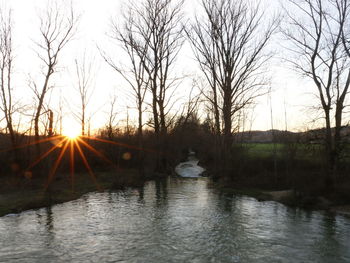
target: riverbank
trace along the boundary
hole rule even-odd
[[[138,171],[134,169],[128,169],[115,172],[102,172],[96,173],[96,179],[97,183],[86,173],[74,175],[74,187],[72,187],[72,181],[68,174],[59,174],[49,188],[45,192],[45,180],[40,178],[30,181],[22,179],[17,181],[10,177],[2,178],[3,183],[0,187],[0,217],[12,213],[19,213],[26,210],[37,209],[77,199],[86,193],[98,191],[105,191],[111,189],[123,189],[128,187],[141,188],[147,180],[157,179],[155,177],[147,176],[140,178]],[[216,182],[212,186],[224,192],[236,195],[244,195],[253,197],[260,201],[275,201],[288,206],[314,210],[325,210],[333,213],[337,213],[350,216],[350,203],[336,195],[322,196],[302,194],[289,189],[285,190],[270,190],[259,188],[249,187],[241,185],[237,186],[221,182]]]
[[[350,216],[350,204],[344,204],[344,202],[339,203],[335,200],[331,200],[331,198],[322,196],[313,196],[301,195],[292,190],[285,190],[281,191],[272,191],[264,192],[267,196],[266,200],[270,200],[282,203],[286,205],[293,206],[297,206],[317,210],[324,210]]]
[[[17,215],[0,217],[0,261],[7,262],[25,261],[26,263],[47,262],[144,262],[221,262],[283,262],[287,263],[311,261],[321,263],[339,263],[350,262],[350,218],[316,211],[312,212],[302,209],[291,209],[273,202],[258,202],[252,198],[244,196],[226,194],[213,187],[208,178],[183,178],[170,176],[159,181],[148,181],[143,189],[128,189],[124,191],[116,191],[94,192],[84,196],[76,201],[53,206],[52,209],[31,210]]]
[[[309,210],[321,210],[328,211],[334,213],[350,216],[350,204],[347,200],[343,200],[339,201],[339,197],[333,194],[333,195],[325,197],[326,196],[321,196],[309,195],[296,192],[290,189],[284,190],[280,190],[276,191],[272,190],[268,191],[263,189],[251,188],[241,188],[229,187],[225,185],[219,183],[215,186],[224,192],[237,195],[244,195],[252,197],[262,202],[269,201],[274,201],[292,207],[298,207]]]
[[[39,178],[30,180],[22,178],[16,179],[9,177],[2,177],[2,184],[0,188],[0,216],[2,216],[13,213],[17,213],[31,209],[36,209],[50,206],[54,204],[62,203],[77,199],[87,193],[97,191],[104,191],[110,189],[122,189],[126,187],[142,187],[144,183],[148,178],[146,177],[140,178],[138,171],[130,169],[114,172],[105,172],[95,173],[96,181],[86,173],[82,174],[75,174],[74,179],[74,186],[72,185],[72,181],[69,175],[61,174],[56,176],[56,179],[50,184],[49,188],[45,191],[45,184],[46,178]]]

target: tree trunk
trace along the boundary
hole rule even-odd
[[[213,88],[214,98],[214,104],[213,104],[215,120],[215,132],[218,136],[219,135],[221,130],[220,127],[220,115],[217,99],[217,94],[216,87]]]
[[[160,129],[160,133],[163,135],[161,136],[166,136],[167,132],[166,122],[165,115],[165,111],[163,103],[163,101],[159,101],[158,105],[159,107],[159,113]]]
[[[52,110],[47,111],[49,112],[49,127],[48,136],[51,137],[53,136],[53,118],[54,118]]]
[[[157,105],[157,98],[155,93],[153,93],[152,109],[153,109],[154,126],[154,130],[156,135],[159,135],[160,130],[159,125],[159,119]]]
[[[337,170],[339,156],[342,149],[341,148],[341,134],[342,122],[342,118],[343,104],[340,102],[339,101],[336,107],[335,120],[335,125],[334,142],[335,160],[335,170]]]
[[[331,124],[330,117],[330,111],[327,109],[325,109],[326,127],[326,134],[325,142],[327,161],[327,171],[325,179],[325,189],[330,190],[332,190],[334,183],[334,174],[335,160],[335,156],[333,140]]]
[[[143,142],[143,134],[142,125],[143,127],[142,118],[142,99],[140,102],[139,100],[138,111],[138,152],[139,159],[138,162],[139,175],[142,179],[144,176],[144,161]]]
[[[83,106],[82,109],[81,125],[81,135],[84,136],[85,134],[85,106]]]
[[[232,106],[230,93],[226,94],[224,94],[223,116],[224,125],[223,136],[223,150],[224,172],[226,176],[229,176],[230,168],[231,164],[230,163],[232,159],[231,153],[232,151],[232,113],[231,115],[232,110]]]

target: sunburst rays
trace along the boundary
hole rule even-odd
[[[108,140],[95,137],[86,136],[82,136],[82,138],[86,138],[91,140],[95,140],[96,141],[110,144],[114,145],[131,149],[133,149],[146,152],[154,153],[158,153],[158,151],[152,149],[140,147],[123,143]]]
[[[45,190],[47,190],[48,187],[54,178],[55,175],[58,167],[59,166],[64,155],[67,149],[69,144],[69,140],[66,140],[66,141],[63,147],[50,172],[49,175],[47,182],[45,186]]]
[[[88,162],[83,151],[82,150],[77,140],[74,140],[74,143],[77,149],[84,164],[87,169],[87,170],[89,174],[93,180],[98,189],[102,188],[99,186],[97,179]]]
[[[95,137],[85,136],[54,136],[52,137],[46,138],[35,141],[12,148],[0,150],[0,152],[10,151],[48,142],[55,144],[47,150],[31,163],[27,167],[24,172],[30,172],[32,169],[56,150],[60,148],[58,156],[50,170],[45,186],[45,191],[47,190],[55,178],[58,169],[65,155],[68,155],[69,165],[69,175],[72,191],[74,191],[75,181],[75,170],[76,154],[79,156],[92,180],[98,189],[101,190],[101,187],[94,172],[83,150],[86,149],[105,162],[109,164],[118,171],[120,168],[100,151],[84,140],[91,140],[116,146],[147,152],[156,153],[156,151],[152,149],[141,148],[136,146]]]
[[[61,141],[53,146],[47,151],[40,156],[33,162],[28,166],[26,170],[30,170],[31,169],[41,161],[44,159],[52,152],[56,149],[60,147],[61,147],[62,143],[63,143],[68,140],[66,139],[68,138],[63,138]]]
[[[32,146],[46,142],[53,142],[60,139],[65,138],[65,136],[52,136],[54,137],[44,138],[39,140],[24,144],[16,146],[17,147],[11,147],[6,149],[0,150],[0,153],[5,152],[12,151],[18,149],[25,148],[31,146]]]

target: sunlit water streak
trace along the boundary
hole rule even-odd
[[[150,182],[143,189],[114,192],[90,193],[77,200],[48,208],[26,212],[16,215],[11,215],[0,218],[0,262],[294,262],[350,262],[350,218],[339,216],[332,216],[322,212],[312,212],[290,208],[274,202],[259,202],[252,198],[241,196],[235,196],[221,193],[208,187],[208,178],[185,179],[169,178],[160,182]]]

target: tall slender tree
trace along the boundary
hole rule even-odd
[[[165,136],[167,133],[167,119],[169,112],[171,93],[170,91],[173,87],[177,79],[170,73],[183,43],[182,8],[183,0],[178,1],[170,0],[144,0],[140,2],[130,2],[124,15],[124,21],[121,28],[114,24],[113,27],[113,38],[117,39],[127,54],[130,62],[127,68],[112,63],[110,59],[105,60],[128,81],[134,92],[136,100],[139,116],[139,123],[138,132],[141,136],[143,123],[142,118],[143,106],[146,92],[149,91],[151,99],[152,117],[150,124],[154,129],[158,143],[158,150],[164,152],[165,142]]]
[[[52,86],[50,86],[50,82],[51,78],[56,71],[60,55],[61,55],[62,51],[71,40],[75,33],[78,20],[78,18],[75,14],[72,5],[67,9],[62,6],[59,6],[56,2],[48,5],[46,9],[40,17],[40,33],[41,39],[35,42],[38,49],[37,54],[38,57],[44,65],[43,82],[41,85],[34,84],[33,90],[37,99],[37,104],[34,116],[34,127],[35,139],[38,140],[40,135],[40,129],[39,125],[45,99],[45,97]],[[38,147],[38,152],[41,150]]]
[[[13,54],[12,31],[12,14],[11,10],[7,11],[1,9],[0,16],[0,92],[1,104],[0,108],[4,115],[6,123],[6,127],[9,133],[11,141],[12,147],[16,147],[16,138],[15,131],[13,123],[13,115],[14,111],[13,94],[12,79],[13,71]]]
[[[223,136],[223,145],[219,148],[224,148],[223,157],[229,161],[232,145],[233,119],[240,110],[248,105],[258,96],[262,94],[261,88],[266,86],[267,82],[264,76],[267,61],[271,58],[271,54],[266,52],[266,48],[278,23],[277,19],[267,21],[260,5],[256,5],[249,1],[241,0],[203,0],[202,5],[204,12],[203,16],[196,17],[194,21],[186,32],[194,51],[196,59],[209,85],[210,89],[206,96],[213,107],[216,133]]]
[[[80,98],[80,109],[76,115],[79,120],[81,124],[81,135],[84,136],[86,135],[86,120],[87,108],[94,91],[93,80],[94,76],[93,67],[94,59],[87,61],[85,52],[81,60],[75,59],[75,68],[77,80],[77,90],[79,94]]]
[[[312,80],[319,99],[319,107],[323,112],[325,120],[325,144],[328,168],[326,180],[326,185],[331,185],[329,181],[333,181],[332,176],[337,169],[337,165],[341,150],[341,138],[340,133],[342,128],[343,116],[347,94],[349,93],[350,77],[350,58],[348,34],[350,18],[350,0],[289,0],[290,6],[285,10],[289,20],[284,29],[284,35],[288,38],[289,48],[295,56],[288,59],[302,75]],[[334,126],[334,133],[332,130]]]

